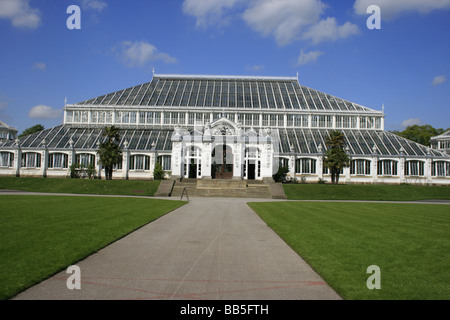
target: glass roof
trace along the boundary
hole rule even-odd
[[[286,110],[363,112],[380,112],[330,95],[299,84],[296,78],[280,77],[251,77],[199,76],[155,75],[152,81],[132,87],[78,103],[74,106],[89,106],[108,107],[122,106],[180,107],[214,108],[267,109]]]
[[[403,153],[406,156],[415,156],[426,157],[429,152],[431,156],[448,157],[447,155],[412,141],[408,140],[389,132],[380,130],[340,130],[344,133],[346,140],[346,144],[349,149],[349,154],[357,156],[372,156],[374,152],[381,156],[392,156],[397,157]],[[320,144],[325,151],[325,142],[331,130],[327,129],[287,129],[275,129],[274,131],[278,136],[280,143],[279,154],[290,154],[291,146],[296,154],[317,154]]]
[[[28,136],[20,140],[20,145],[22,149],[31,148],[42,148],[44,144],[50,149],[70,149],[70,141],[72,141],[74,148],[79,149],[93,150],[98,149],[97,144],[106,140],[102,135],[102,128],[89,128],[73,127],[62,125],[39,132]],[[120,129],[119,134],[121,138],[120,147],[123,148],[125,141],[128,141],[128,150],[151,150],[153,143],[157,151],[170,151],[172,147],[170,139],[174,130],[158,129]],[[12,147],[17,146],[15,142],[0,144],[0,147]]]
[[[350,155],[372,156],[375,145],[377,154],[384,156],[398,156],[403,152],[405,156],[416,156],[425,157],[429,152],[431,156],[448,158],[449,156],[440,151],[431,149],[419,144],[382,130],[341,130],[345,135]],[[70,140],[76,149],[97,150],[97,144],[102,142],[106,139],[102,136],[102,128],[86,128],[61,125],[28,136],[20,140],[21,149],[34,148],[42,148],[44,144],[50,149],[70,149]],[[317,154],[320,144],[325,151],[325,142],[331,130],[327,129],[298,129],[287,128],[271,130],[279,140],[279,154],[291,154],[291,145],[296,154]],[[134,151],[140,150],[144,151],[152,149],[152,143],[157,151],[171,151],[172,147],[171,140],[173,129],[151,128],[153,129],[120,129],[119,133],[121,138],[120,145],[123,149],[125,139],[128,143],[128,149]],[[0,143],[2,148],[15,148],[17,144],[13,141]]]

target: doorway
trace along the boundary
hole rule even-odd
[[[247,148],[245,151],[244,174],[244,178],[248,180],[255,180],[260,179],[261,175],[261,152],[259,148]]]
[[[224,145],[220,145],[215,147],[212,153],[212,160],[213,162],[211,175],[213,179],[232,179],[233,175],[233,153],[231,147]]]

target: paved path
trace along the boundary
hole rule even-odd
[[[16,296],[15,299],[168,299],[258,300],[341,299],[311,268],[246,205],[249,199],[229,199],[195,198],[188,204],[147,225],[92,255],[77,264],[81,270],[81,290],[70,290],[65,286],[69,275],[64,271]]]

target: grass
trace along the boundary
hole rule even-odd
[[[62,270],[131,232],[184,204],[186,202],[153,199],[97,197],[37,196],[0,196],[0,299],[6,299]]]
[[[287,199],[298,200],[360,200],[393,201],[411,201],[433,199],[450,199],[450,186],[428,186],[406,185],[357,185],[353,184],[349,185],[308,184],[285,184],[283,185]]]
[[[60,178],[32,178],[0,177],[0,189],[4,189],[25,191],[34,192],[57,193],[93,194],[102,195],[126,195],[153,196],[158,189],[160,182],[156,180],[152,181],[120,180],[99,180]]]
[[[377,299],[401,300],[450,299],[450,209],[448,205],[364,203],[312,202],[290,202],[249,203],[249,204],[274,231],[318,272],[330,286],[346,299]],[[365,284],[371,274],[365,273],[370,265],[379,265],[381,272],[381,290],[369,290]]]

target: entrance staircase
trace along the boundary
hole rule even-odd
[[[162,182],[156,196],[169,196],[179,198],[183,195],[183,199],[186,199],[186,192],[188,197],[216,197],[239,198],[256,198],[279,199],[286,199],[283,189],[281,184],[275,183],[266,183],[262,181],[252,180],[209,180],[183,179],[180,181],[166,180]]]

